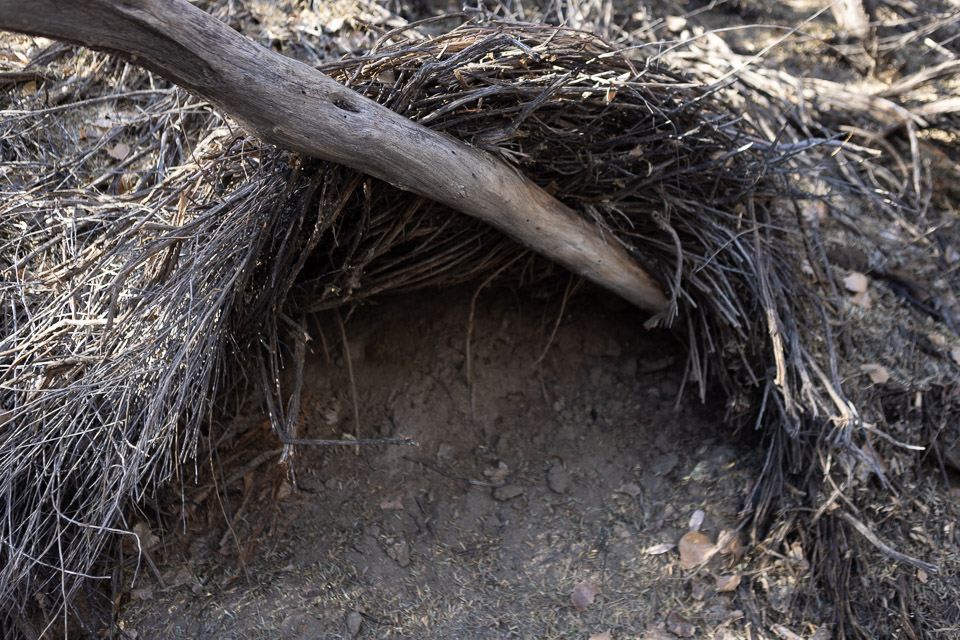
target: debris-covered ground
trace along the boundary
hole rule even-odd
[[[58,551],[36,541],[45,558],[103,554],[95,573],[114,578],[82,593],[73,618],[98,626],[113,618],[115,637],[160,638],[750,638],[955,637],[960,629],[960,546],[955,529],[960,508],[960,306],[957,127],[960,18],[955,2],[874,2],[876,30],[857,38],[839,28],[830,9],[799,1],[764,7],[746,2],[641,4],[566,1],[487,3],[500,18],[546,22],[594,31],[654,66],[662,62],[717,86],[716,99],[744,113],[747,146],[789,178],[797,191],[773,204],[767,235],[808,252],[776,293],[814,290],[822,297],[824,334],[789,326],[787,348],[805,409],[830,413],[794,432],[758,419],[734,431],[728,418],[758,409],[716,381],[743,380],[756,360],[712,357],[735,344],[711,344],[711,336],[643,329],[645,317],[610,296],[562,275],[498,270],[511,249],[478,226],[436,226],[456,233],[416,254],[418,276],[468,283],[401,295],[374,295],[412,285],[407,270],[369,269],[353,305],[333,309],[355,276],[349,267],[303,278],[295,294],[326,296],[256,334],[278,275],[243,253],[250,243],[272,241],[257,221],[280,225],[281,199],[297,189],[285,157],[257,147],[198,101],[112,57],[4,33],[0,53],[2,184],[0,263],[6,336],[0,336],[0,390],[51,406],[50,413],[25,426],[16,400],[0,407],[0,467],[3,594],[15,592],[32,555],[18,516],[57,542],[61,525],[86,533],[106,527],[137,533]],[[438,2],[228,2],[197,3],[259,43],[319,66],[346,54],[369,55],[376,36],[454,7]],[[167,452],[145,454],[117,481],[109,458],[92,456],[80,492],[47,474],[87,435],[122,426],[116,460],[140,434],[118,408],[143,408]],[[462,16],[391,33],[408,39],[410,66],[363,77],[359,65],[344,67],[358,86],[404,86],[425,59],[450,55],[415,41],[486,13],[471,7]],[[380,192],[377,234],[339,254],[350,221],[335,228],[330,264],[373,257],[408,204]],[[739,272],[742,256],[721,243],[700,254],[688,246],[684,286]],[[760,327],[766,305],[735,297],[709,309],[735,327]],[[277,409],[300,417],[285,433],[303,440],[399,439],[394,445],[281,445],[275,432]],[[60,605],[55,585],[12,630],[30,638]],[[116,519],[79,523],[43,507],[90,505]],[[520,165],[538,146],[520,139],[489,148]],[[690,345],[717,349],[701,362],[730,365],[723,372],[691,370]],[[559,178],[547,190],[590,205],[596,195]],[[520,132],[556,129],[557,157],[579,147],[547,118]],[[453,133],[469,137],[473,121],[443,107]],[[199,343],[186,342],[178,330],[200,317],[207,308]],[[679,202],[705,185],[694,181],[663,189]],[[124,362],[137,359],[143,382],[122,384]],[[687,151],[699,140],[695,119],[676,144]],[[25,434],[41,442],[24,454],[7,444]],[[418,119],[442,102],[423,100],[407,110]],[[371,184],[347,180],[343,191],[370,194]],[[86,392],[91,400],[81,413],[63,409]],[[206,356],[223,352],[241,366],[236,380],[230,364]],[[310,180],[310,165],[290,162],[298,179]],[[260,336],[239,346],[235,325]],[[668,264],[675,245],[663,240],[656,248]],[[163,389],[155,403],[136,398],[145,389]],[[255,282],[244,292],[231,289],[237,275]],[[783,401],[779,389],[761,397],[764,407]],[[214,411],[205,399],[211,388],[221,392]],[[278,380],[251,380],[275,366]],[[200,432],[195,467],[190,438]],[[388,60],[381,48],[367,62]]]

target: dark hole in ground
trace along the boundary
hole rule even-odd
[[[584,637],[611,629],[615,637],[639,635],[682,617],[702,633],[745,625],[735,592],[718,592],[718,576],[737,573],[738,554],[717,554],[709,572],[695,576],[678,566],[678,552],[649,553],[659,545],[678,543],[698,509],[703,511],[702,533],[715,542],[722,530],[736,528],[741,507],[761,464],[753,449],[723,429],[723,403],[700,404],[693,390],[676,403],[686,358],[668,333],[643,331],[641,314],[602,292],[588,291],[570,300],[551,347],[539,363],[561,303],[503,289],[482,292],[477,299],[471,350],[472,403],[465,349],[473,288],[386,298],[344,317],[360,418],[359,437],[411,437],[419,447],[299,448],[294,461],[296,492],[287,466],[272,460],[238,475],[258,454],[279,447],[257,402],[226,429],[242,425],[219,449],[214,467],[219,485],[186,486],[187,525],[169,532],[154,554],[166,588],[143,572],[122,615],[122,626],[143,638],[316,637]],[[338,438],[356,433],[350,379],[335,315],[317,317],[306,364],[298,438]],[[594,604],[581,613],[570,603],[571,590],[583,581],[601,589]]]

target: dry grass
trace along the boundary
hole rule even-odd
[[[956,134],[955,98],[936,90],[949,80],[948,54],[958,46],[948,8],[896,22],[895,35],[878,34],[876,54],[939,37],[940,58],[879,91],[797,76],[762,64],[766,54],[739,55],[714,34],[690,32],[683,44],[659,41],[656,21],[628,32],[614,26],[614,5],[563,3],[555,8],[584,26],[606,30],[611,43],[583,32],[508,22],[475,22],[431,40],[403,28],[385,34],[361,55],[323,64],[324,70],[398,112],[499,155],[593,221],[614,242],[624,243],[671,294],[671,306],[653,322],[674,327],[689,349],[686,382],[704,395],[717,382],[729,396],[729,424],[763,429],[768,453],[764,480],[749,499],[758,526],[784,517],[777,510],[787,474],[794,474],[816,525],[796,515],[772,534],[783,538],[807,529],[820,538],[805,548],[823,550],[815,570],[843,601],[860,589],[850,576],[858,562],[837,549],[864,543],[831,512],[873,507],[872,481],[894,495],[913,495],[916,481],[882,471],[881,460],[903,459],[899,468],[913,468],[957,418],[954,309],[958,281],[946,247],[958,247],[954,200],[939,198],[931,157],[947,168]],[[107,543],[128,530],[123,508],[194,465],[198,434],[219,394],[248,377],[266,393],[274,429],[292,437],[299,407],[275,383],[284,369],[297,366],[286,347],[297,342],[306,314],[394,292],[467,281],[514,264],[503,276],[531,282],[549,275],[552,268],[481,225],[348,170],[267,149],[233,131],[205,106],[136,68],[106,56],[54,45],[28,50],[29,42],[13,38],[10,80],[0,133],[2,147],[0,392],[1,598],[16,615],[37,600],[49,621],[92,572]],[[851,236],[863,245],[877,281],[919,284],[937,299],[905,296],[912,309],[904,319],[901,300],[888,294],[870,314],[849,302],[829,252]],[[255,31],[264,42],[294,40],[287,51],[310,61],[326,61],[331,40],[305,21],[282,32]],[[880,390],[857,371],[880,341],[897,344],[882,363],[896,373]],[[838,614],[839,634],[868,634],[851,604]],[[895,276],[885,252],[918,262],[915,274]],[[210,7],[240,27],[251,21],[229,3]],[[893,316],[884,335],[870,330]],[[515,19],[519,4],[500,7]]]

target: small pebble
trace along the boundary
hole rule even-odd
[[[518,485],[507,485],[497,488],[493,493],[493,497],[499,501],[508,501],[523,495],[524,491],[524,488]]]
[[[570,473],[559,464],[555,464],[548,472],[547,480],[549,489],[558,494],[565,494],[569,490],[570,478]]]
[[[350,637],[355,637],[359,634],[363,620],[362,615],[355,611],[351,611],[347,617],[347,629]]]

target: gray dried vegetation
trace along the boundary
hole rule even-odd
[[[749,51],[698,21],[697,10],[671,23],[651,17],[676,11],[571,0],[540,9],[515,2],[410,26],[379,4],[296,8],[302,18],[268,34],[235,2],[208,2],[206,9],[406,116],[497,155],[591,220],[610,240],[628,247],[667,290],[672,305],[651,322],[673,328],[686,345],[688,397],[723,391],[729,399],[728,425],[759,429],[768,454],[762,481],[750,501],[756,538],[804,537],[824,601],[835,597],[838,638],[906,630],[915,638],[958,622],[940,596],[960,593],[955,576],[923,592],[900,579],[901,604],[870,602],[861,577],[867,557],[935,573],[936,566],[911,556],[924,553],[879,514],[921,493],[920,464],[939,457],[959,417],[956,192],[958,12],[948,3],[879,2],[876,27],[864,41],[815,39],[816,20],[770,31],[769,45]],[[80,587],[110,580],[110,566],[101,562],[129,532],[128,508],[176,474],[192,474],[204,425],[239,386],[262,386],[276,432],[294,438],[298,399],[276,388],[282,369],[295,366],[305,316],[316,311],[356,304],[380,294],[494,278],[526,283],[552,277],[558,269],[481,224],[347,169],[263,146],[179,89],[113,56],[4,35],[0,135],[0,324],[0,593],[6,628],[24,631],[28,604],[49,621],[71,606]],[[854,83],[804,76],[790,60],[775,58],[783,42],[800,41],[884,82]],[[874,288],[871,310],[849,296],[840,278],[850,270],[869,274]],[[340,19],[332,35],[318,21],[337,9],[365,20]],[[863,364],[877,364],[890,374],[882,385],[860,373]],[[895,65],[904,49],[924,54]],[[890,605],[896,621],[873,620]]]

